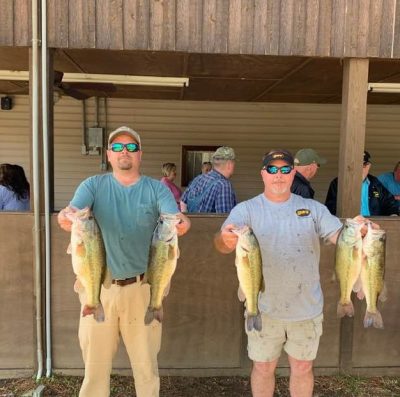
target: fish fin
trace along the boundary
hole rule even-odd
[[[384,282],[382,290],[379,295],[378,298],[381,302],[385,302],[387,299],[387,288],[385,283]]]
[[[246,318],[246,323],[247,331],[249,332],[253,330],[253,329],[257,331],[261,331],[262,327],[262,320],[261,315],[258,311],[257,315],[247,315]]]
[[[168,250],[168,260],[173,260],[175,257],[175,249],[174,245],[170,244]]]
[[[145,315],[144,320],[145,325],[149,325],[154,319],[162,323],[163,317],[163,308],[162,306],[158,309],[153,309],[149,307]]]
[[[356,295],[359,300],[363,300],[365,298],[365,294],[362,288],[359,291],[358,290]]]
[[[361,289],[362,291],[362,282],[361,277],[360,275],[354,284],[352,290],[356,293],[358,293]]]
[[[336,282],[337,280],[337,276],[335,271],[332,272],[331,280],[332,282]]]
[[[171,283],[169,282],[164,291],[163,297],[165,297],[169,294],[170,288]]]
[[[352,302],[350,300],[350,302],[346,304],[342,304],[339,300],[337,308],[337,317],[340,318],[345,317],[343,316],[353,317],[354,315],[354,307]]]
[[[244,302],[246,299],[245,295],[241,287],[240,286],[239,284],[238,291],[238,297],[239,301]]]
[[[375,327],[373,328],[383,329],[384,327],[382,318],[381,314],[377,309],[376,313],[372,313],[367,311],[366,312],[364,319],[364,327],[367,328],[371,326]]]
[[[79,279],[77,278],[74,284],[74,291],[79,294],[80,293],[84,292],[84,290],[85,290],[83,285]]]
[[[82,310],[82,316],[84,317],[93,314],[94,319],[98,322],[104,322],[105,318],[104,311],[102,304],[101,303],[95,307],[87,305],[84,306]]]
[[[360,250],[356,247],[354,245],[352,252],[352,254],[353,260],[357,260],[357,259],[360,254]],[[362,255],[362,252],[361,253]]]
[[[83,241],[78,244],[77,243],[76,250],[76,255],[80,257],[85,257],[86,255],[86,249],[84,244]]]
[[[71,255],[72,253],[72,247],[70,242],[67,248],[67,252],[66,250],[67,254]]]
[[[106,267],[103,276],[103,281],[102,283],[105,288],[109,289],[111,287],[112,281],[112,277],[111,273],[108,268],[106,265]]]

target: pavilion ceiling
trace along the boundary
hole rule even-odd
[[[189,86],[183,88],[116,85],[114,91],[103,91],[101,86],[97,90],[89,89],[79,90],[88,96],[153,99],[228,101],[331,103],[341,103],[342,75],[342,67],[341,60],[337,58],[317,58],[294,56],[264,56],[197,54],[173,52],[122,51],[77,49],[59,50],[54,51],[54,69],[59,71],[81,73],[131,75],[189,77]],[[369,82],[400,82],[400,60],[371,59],[369,69]],[[29,70],[29,55],[28,48],[18,47],[0,47],[0,70]],[[28,82],[0,80],[0,95],[28,94]],[[400,104],[400,94],[387,94],[369,93],[368,104]]]

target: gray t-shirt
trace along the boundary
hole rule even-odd
[[[223,225],[234,224],[238,226],[247,225],[252,228],[260,244],[263,263],[263,274],[265,282],[265,292],[261,293],[259,299],[259,309],[273,318],[292,321],[299,321],[314,318],[322,312],[323,306],[323,297],[320,282],[319,268],[320,250],[319,238],[327,239],[341,228],[342,224],[339,219],[331,214],[325,206],[312,199],[306,199],[292,193],[287,202],[278,203],[269,201],[263,193],[251,199],[241,203],[233,209]]]

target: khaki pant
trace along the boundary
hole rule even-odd
[[[112,360],[117,350],[121,335],[127,350],[133,372],[136,393],[138,397],[158,397],[160,384],[158,372],[157,356],[161,346],[161,324],[154,320],[149,326],[144,326],[144,316],[149,302],[150,292],[149,285],[138,282],[122,287],[114,284],[108,289],[102,288],[101,299],[105,314],[105,322],[97,324],[92,315],[80,318],[79,333],[79,339],[85,365],[85,375],[80,392],[79,397],[108,397],[110,393],[110,376],[112,368]],[[80,299],[82,305],[85,299],[84,294],[80,294]]]
[[[261,313],[262,317],[262,331],[246,331],[248,338],[248,354],[250,359],[257,362],[271,362],[279,358],[283,347],[288,355],[298,360],[313,361],[316,357],[318,349],[320,337],[322,334],[323,313],[312,319],[301,321],[289,321],[273,319],[264,313]]]

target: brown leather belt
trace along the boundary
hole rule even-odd
[[[114,279],[113,278],[112,283],[117,285],[120,286],[125,286],[136,282],[139,277],[140,281],[143,280],[144,276],[144,274],[140,274],[139,276],[135,276],[130,278],[122,279]]]

